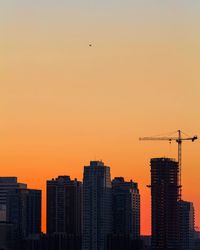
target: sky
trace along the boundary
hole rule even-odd
[[[165,1],[133,0],[100,0],[79,0],[75,1],[53,0],[32,1],[28,0],[8,0],[0,2],[0,121],[0,156],[1,176],[18,176],[20,182],[26,182],[30,188],[39,188],[43,190],[43,217],[45,218],[45,191],[46,180],[63,174],[82,179],[83,165],[88,165],[90,160],[102,160],[111,167],[112,177],[123,176],[128,180],[132,179],[139,183],[142,199],[142,234],[150,234],[150,190],[145,186],[151,182],[149,162],[151,157],[168,157],[177,158],[177,144],[165,142],[142,142],[137,139],[142,136],[151,136],[159,134],[168,134],[179,129],[190,135],[200,135],[199,101],[200,97],[199,71],[200,59],[200,2],[196,0]],[[183,143],[183,199],[194,202],[196,213],[196,226],[200,225],[199,176],[200,172],[199,141],[194,143],[188,142]],[[43,218],[43,230],[45,230],[45,220]]]

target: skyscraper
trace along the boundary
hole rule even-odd
[[[5,228],[6,232],[5,234],[0,236],[1,241],[6,246],[13,246],[13,249],[18,250],[23,250],[23,240],[30,235],[39,234],[41,233],[41,191],[37,190],[27,189],[27,184],[17,183],[17,177],[0,177],[0,215],[1,227]]]
[[[17,248],[17,241],[18,235],[16,225],[12,224],[13,223],[4,222],[0,222],[0,249],[3,250],[16,250]]]
[[[20,239],[24,239],[29,236],[38,234],[39,236],[41,233],[41,190],[27,189],[13,189],[8,192],[7,203],[7,221],[8,221],[17,225],[19,235]]]
[[[108,236],[111,232],[112,226],[112,216],[111,212],[112,208],[111,191],[111,186],[110,167],[104,165],[103,161],[91,161],[89,166],[84,167],[83,192],[83,245],[82,250],[107,250],[107,240]]]
[[[178,163],[172,159],[164,158],[155,158],[151,160],[151,185],[152,213],[152,250],[178,250],[178,239],[179,235],[178,220],[177,221],[178,215],[178,189],[179,191],[178,182]]]
[[[195,220],[194,207],[192,202],[189,202],[181,200],[182,201],[178,201],[178,212],[179,232],[179,250],[194,250],[194,238],[195,224]]]
[[[81,241],[82,212],[82,183],[76,179],[72,181],[69,176],[58,176],[58,178],[47,181],[47,233],[49,238],[49,242],[53,242],[49,248],[50,249],[58,249],[56,250],[65,249],[68,245],[68,249],[74,249],[72,250],[80,249]],[[51,248],[55,243],[56,247]],[[59,249],[59,245],[63,245],[63,249],[61,246]]]
[[[120,249],[126,250],[139,249],[140,243],[140,196],[138,186],[138,184],[132,181],[128,182],[124,181],[124,177],[116,177],[112,182],[112,233],[109,237],[108,245],[110,250],[122,250]]]
[[[7,195],[10,190],[19,189],[23,189],[27,188],[27,186],[26,184],[18,183],[17,181],[17,177],[0,177],[0,221],[4,222],[6,221],[7,213],[7,205],[6,207],[7,201]]]
[[[138,187],[138,184],[132,181],[128,182],[124,181],[124,177],[116,177],[112,182],[112,197],[113,205],[112,203],[113,219],[113,230],[112,230],[114,234],[120,234],[128,236],[132,239],[139,239],[140,237],[140,195]]]

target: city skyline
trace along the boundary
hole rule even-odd
[[[191,135],[200,135],[199,102],[200,98],[200,77],[199,73],[200,43],[200,2],[196,0],[190,1],[186,0],[164,1],[150,0],[133,1],[125,0],[95,1],[81,0],[74,1],[52,0],[37,1],[27,0],[8,0],[0,2],[0,50],[1,54],[0,61],[0,163],[2,176],[18,176],[21,182],[28,183],[30,188],[42,189],[45,198],[45,181],[59,175],[69,175],[73,178],[82,179],[84,164],[93,159],[104,160],[112,169],[112,177],[122,175],[128,180],[132,179],[140,184],[142,228],[142,234],[150,234],[150,191],[145,186],[150,184],[149,167],[149,159],[164,156],[177,159],[177,145],[166,143],[140,143],[138,137],[171,132],[180,129]],[[200,142],[194,144],[188,143],[183,144],[183,199],[193,201],[196,211],[196,223],[200,226],[199,176],[200,172]],[[43,216],[46,208],[43,200]]]
[[[195,228],[195,209],[192,201],[184,201],[180,195],[179,172],[179,163],[173,159],[160,157],[162,158],[150,158],[150,164],[151,184],[147,186],[151,189],[151,226],[152,232],[151,236],[144,236],[140,234],[141,219],[140,194],[139,183],[132,181],[134,180],[126,181],[122,176],[111,179],[110,171],[110,167],[105,165],[103,161],[90,161],[89,165],[84,166],[84,175],[83,182],[66,175],[55,177],[50,180],[46,180],[46,185],[47,191],[46,195],[47,207],[46,221],[47,227],[47,232],[42,233],[41,228],[41,207],[42,195],[41,190],[29,189],[26,184],[18,182],[17,177],[0,177],[0,229],[2,233],[0,239],[1,248],[5,250],[8,246],[10,250],[18,249],[57,250],[93,250],[101,248],[103,250],[142,250],[146,249],[159,250],[192,250],[197,249],[200,242],[200,231]],[[148,241],[151,240],[151,247]]]
[[[103,161],[90,161],[90,166],[84,166],[84,176],[83,183],[76,179],[72,180],[69,176],[59,176],[46,181],[47,195],[46,193],[47,207],[47,233],[41,233],[41,190],[27,189],[26,184],[18,183],[17,177],[0,177],[0,199],[4,206],[0,208],[0,215],[2,211],[6,213],[6,218],[0,218],[0,225],[2,233],[0,236],[0,245],[1,249],[18,250],[26,250],[30,249],[45,250],[93,250],[97,249],[108,250],[126,250],[142,250],[144,246],[142,239],[140,237],[140,196],[137,182],[132,181],[126,182],[123,177],[115,178],[111,183],[110,167],[104,165]]]
[[[49,180],[45,180],[45,190],[42,190],[42,217],[41,215],[42,220],[41,222],[42,228],[42,232],[46,233],[47,231],[46,222],[47,224],[47,211],[46,213],[47,205],[46,197],[47,193],[47,188],[46,183],[55,182],[60,179],[61,180],[69,179],[71,183],[75,182],[80,183],[78,182],[83,183],[84,177],[84,167],[83,170],[83,178],[80,179],[76,177],[74,177],[74,181],[70,180],[70,175],[66,174],[60,175],[61,174],[56,175],[59,177],[55,178],[55,176],[50,178]],[[150,224],[150,226],[149,231],[142,230],[142,221],[144,220],[142,212],[142,208],[140,207],[141,210],[140,215],[141,235],[151,235],[152,229]],[[194,207],[195,213],[195,227],[198,228],[199,222],[198,224],[198,219],[196,215],[200,212],[198,210],[195,205]],[[118,176],[111,176],[112,183],[115,179],[120,178],[118,179],[122,178],[125,181],[129,180],[128,179],[129,178],[125,178],[123,174],[122,174]],[[150,204],[148,204],[148,208],[149,206],[150,208],[149,212],[148,210],[149,216],[148,220],[149,220],[151,225],[151,200],[150,199],[151,195],[149,191],[149,200]],[[1,178],[15,179],[19,177],[9,176],[2,177],[1,175]],[[141,190],[140,186],[140,182],[132,178],[130,180],[135,182],[139,185],[139,189]],[[25,185],[26,189],[31,187],[27,184],[23,184],[19,183],[19,185]],[[163,159],[175,161],[176,164],[176,159],[164,158]],[[156,159],[157,158],[151,158],[149,163],[149,167],[151,167],[151,163],[152,159]],[[102,160],[98,161],[94,160],[96,161],[89,161],[92,162],[99,162],[103,164]],[[184,191],[182,197],[185,201],[184,196]],[[142,194],[140,200],[142,200],[143,199]],[[147,191],[148,189],[148,185],[146,185]],[[193,203],[195,201],[191,200],[192,204]],[[111,174],[112,172],[112,166],[111,168]],[[157,159],[162,159],[163,158],[159,158]],[[54,197],[52,196],[51,200]],[[33,187],[32,187],[30,188],[35,188]],[[39,188],[38,188],[36,189],[41,189]]]

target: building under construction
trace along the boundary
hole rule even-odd
[[[172,136],[173,133],[169,136],[140,137],[139,140],[156,141],[168,141],[170,142],[175,141],[178,145],[178,161],[167,158],[157,158],[151,159],[151,184],[149,187],[151,188],[152,208],[152,250],[193,250],[194,219],[194,210],[191,202],[183,202],[182,197],[182,141],[195,141],[199,138],[196,136],[188,136],[180,130],[178,130],[178,136]]]
[[[155,158],[151,160],[151,184],[149,187],[151,188],[152,208],[152,250],[175,250],[179,249],[179,237],[178,214],[178,207],[177,203],[179,196],[179,191],[178,178],[179,170],[178,163],[174,160],[167,158]]]

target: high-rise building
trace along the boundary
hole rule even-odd
[[[18,243],[17,238],[18,240],[18,234],[16,225],[11,223],[5,222],[0,222],[0,249],[4,250],[14,250],[18,249]]]
[[[198,226],[196,229],[195,227],[194,238],[194,249],[196,250],[200,250],[200,232]]]
[[[21,250],[23,246],[23,240],[30,235],[37,234],[41,234],[41,191],[37,190],[27,189],[27,184],[17,183],[17,177],[0,177],[0,214],[1,228],[5,228],[6,231],[4,235],[6,237],[1,236],[1,240],[6,244],[10,246],[13,245],[15,250]],[[7,239],[8,243],[6,243]]]
[[[17,225],[18,230],[20,238],[20,239],[24,239],[29,236],[38,234],[39,236],[41,233],[41,190],[27,189],[13,189],[8,192],[7,197],[7,221],[8,221]]]
[[[121,249],[125,250],[140,249],[141,245],[140,236],[140,195],[138,187],[138,184],[132,181],[126,182],[123,177],[116,177],[112,182],[112,233],[109,237],[108,245],[110,250],[121,250]]]
[[[91,161],[89,166],[84,167],[83,192],[83,245],[82,250],[107,250],[107,242],[108,236],[111,232],[112,228],[112,203],[110,167],[104,165],[103,161]]]
[[[178,172],[179,170],[177,162],[171,159],[165,158],[155,158],[151,160],[151,185],[152,213],[152,250],[178,250],[178,239],[179,235],[178,220],[177,221],[178,215],[178,196],[179,192],[178,181]]]
[[[139,239],[140,237],[140,195],[138,187],[138,184],[132,181],[128,182],[124,181],[124,177],[116,177],[112,182],[112,197],[113,205],[112,203],[113,223],[113,233],[116,234],[126,235],[132,239]]]
[[[19,189],[23,189],[27,188],[27,186],[26,184],[18,183],[17,181],[17,177],[0,177],[0,221],[5,222],[6,220],[7,214],[6,216],[7,210],[7,205],[6,207],[7,201],[7,195],[10,190]]]
[[[49,180],[47,182],[47,233],[49,238],[49,242],[51,242],[51,248],[55,243],[55,249],[59,250],[66,249],[70,249],[75,250],[81,248],[82,218],[82,183],[76,179],[72,181],[69,176],[59,176],[55,179]]]
[[[178,212],[179,232],[179,250],[194,250],[194,242],[195,222],[195,216],[193,203],[181,200],[182,201],[178,201]]]
[[[151,236],[147,235],[143,235],[142,237],[141,235],[141,239],[143,243],[143,248],[140,249],[143,250],[151,250]]]

